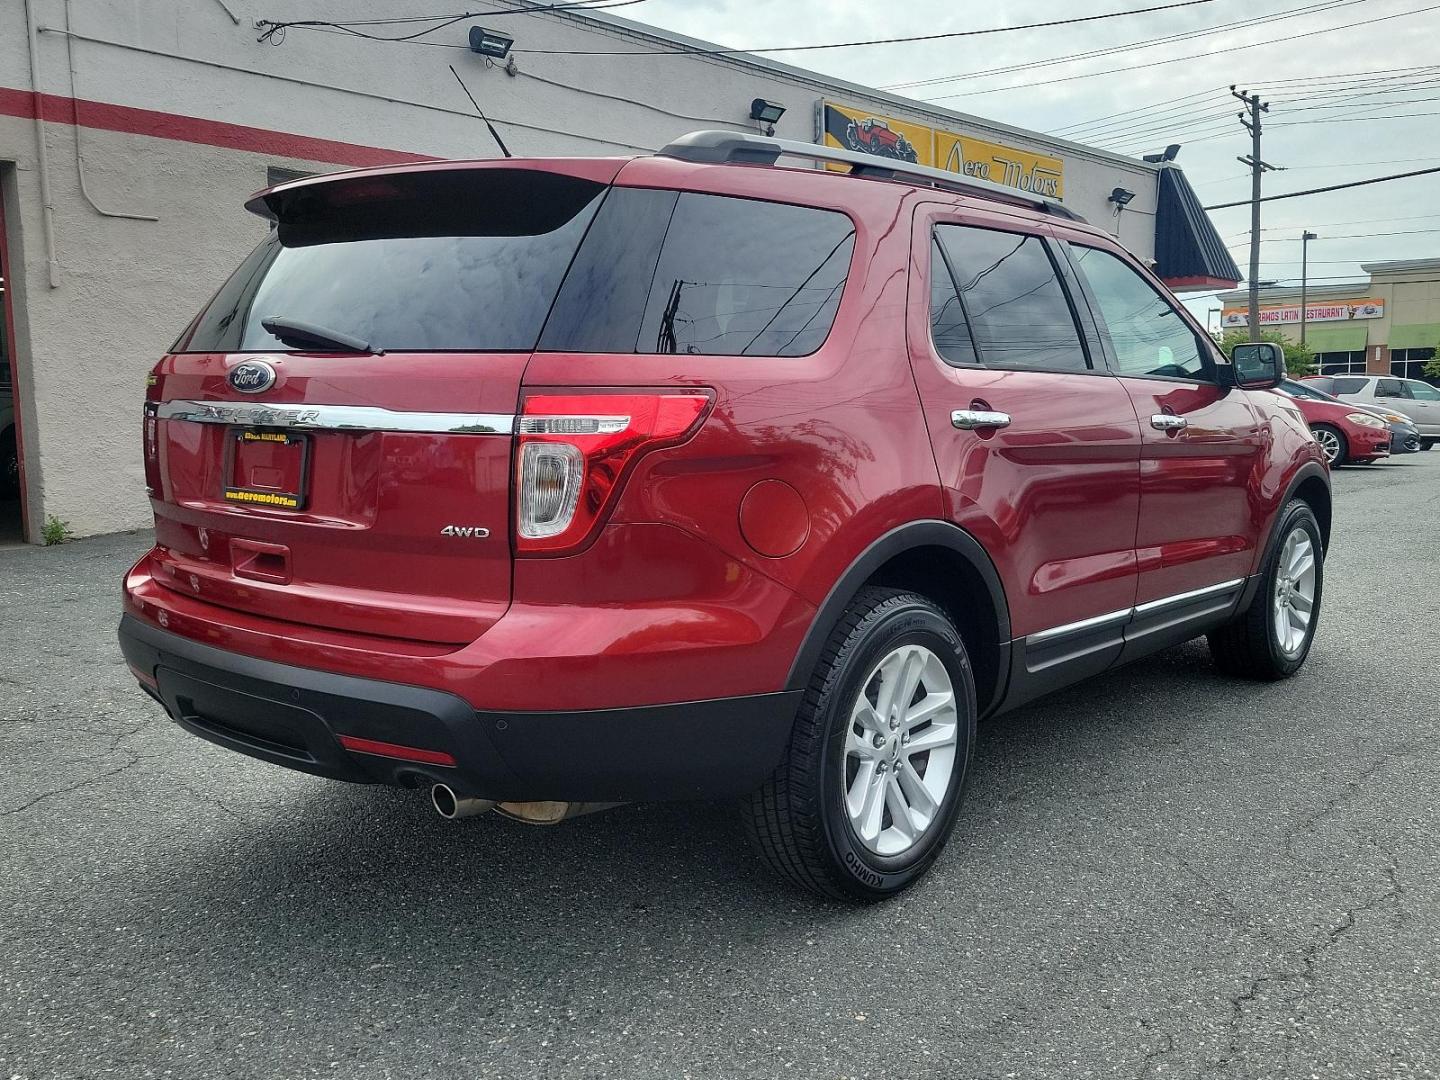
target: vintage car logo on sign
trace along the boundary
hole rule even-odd
[[[227,377],[228,383],[234,390],[244,393],[259,393],[269,389],[274,385],[277,379],[276,369],[269,363],[263,360],[251,359],[243,362],[231,369]]]

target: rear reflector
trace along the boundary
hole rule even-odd
[[[158,682],[153,675],[133,665],[127,664],[131,672],[138,681],[143,685],[153,690],[158,690]]]
[[[453,756],[445,752],[412,747],[345,735],[340,735],[339,740],[344,747],[353,752],[442,766],[452,767],[457,764]]]

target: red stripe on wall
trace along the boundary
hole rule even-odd
[[[363,167],[432,160],[429,156],[175,114],[43,93],[40,98],[45,121],[213,146],[286,158]],[[36,96],[29,91],[0,87],[0,114],[32,119],[36,118]]]

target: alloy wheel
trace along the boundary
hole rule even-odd
[[[1282,547],[1276,574],[1272,602],[1273,620],[1277,643],[1286,656],[1295,657],[1304,646],[1313,619],[1316,578],[1316,549],[1310,534],[1303,528],[1297,527],[1289,533]]]
[[[958,716],[954,686],[945,665],[931,649],[914,644],[897,647],[880,660],[865,680],[851,710],[842,762],[845,807],[853,832],[864,847],[880,856],[897,856],[917,844],[936,821],[956,772]]]
[[[1321,428],[1313,432],[1314,436],[1322,451],[1327,461],[1331,465],[1336,464],[1341,452],[1339,437],[1333,432],[1327,429]]]

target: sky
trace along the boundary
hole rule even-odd
[[[1224,0],[1092,23],[945,40],[799,52],[767,51],[756,46],[823,43],[980,29],[1154,6],[1167,0],[1021,0],[985,5],[944,0],[771,0],[647,0],[616,14],[731,47],[748,48],[785,62],[968,113],[1126,153],[1155,152],[1174,142],[1183,145],[1178,160],[1205,205],[1249,198],[1249,170],[1235,158],[1251,150],[1229,84],[1257,90],[1272,106],[1264,121],[1262,155],[1281,169],[1264,177],[1268,195],[1440,165],[1440,4],[1437,0]],[[1302,229],[1320,235],[1308,245],[1313,285],[1364,280],[1360,262],[1440,256],[1440,174],[1265,204],[1260,279],[1299,285]],[[1249,205],[1210,213],[1243,274],[1248,266]],[[1020,66],[1100,49],[1123,51],[1017,71]],[[1196,294],[1186,304],[1203,318],[1219,302]],[[1188,40],[1128,48],[1147,39],[1189,33]],[[895,84],[948,76],[959,80],[904,87]],[[1227,26],[1266,17],[1269,24]],[[1006,69],[980,78],[969,72]]]

